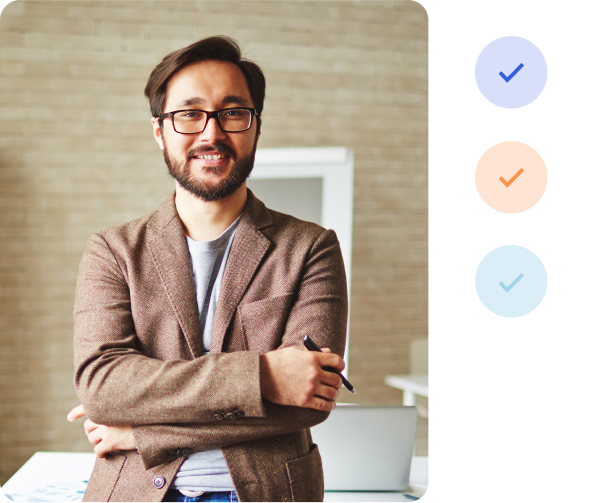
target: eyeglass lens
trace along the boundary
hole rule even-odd
[[[251,112],[246,109],[231,109],[220,111],[218,115],[219,124],[222,129],[227,132],[237,132],[249,129],[251,122]],[[175,113],[174,118],[175,129],[181,133],[197,133],[201,132],[205,129],[207,118],[207,114],[201,111],[195,110],[188,110]]]

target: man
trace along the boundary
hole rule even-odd
[[[211,37],[169,54],[151,73],[145,91],[151,107],[153,131],[176,187],[174,195],[153,214],[91,236],[80,266],[75,301],[75,385],[82,404],[68,414],[71,421],[86,414],[85,431],[98,456],[84,501],[233,501],[320,501],[323,497],[322,465],[318,450],[312,442],[309,428],[327,418],[339,394],[340,378],[322,367],[343,368],[347,312],[347,291],[343,263],[335,232],[267,209],[246,187],[260,131],[266,80],[258,66],[242,58],[236,42],[224,37]],[[301,345],[305,334],[324,347],[323,353],[307,352]]]

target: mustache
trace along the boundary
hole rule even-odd
[[[223,143],[219,143],[217,144],[205,144],[194,148],[187,152],[187,160],[190,160],[193,156],[208,154],[216,152],[230,155],[233,160],[236,160],[236,153],[233,148]]]

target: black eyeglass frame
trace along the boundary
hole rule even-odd
[[[249,130],[252,125],[254,116],[260,116],[259,112],[255,108],[239,107],[232,108],[227,108],[216,111],[209,112],[209,111],[193,109],[186,109],[174,111],[162,114],[159,118],[159,120],[163,120],[166,118],[170,118],[172,123],[173,128],[176,133],[188,135],[199,134],[205,130],[210,119],[215,118],[221,130],[228,133],[243,132]],[[201,131],[190,133],[186,133],[177,131],[174,120],[174,115],[180,112],[201,112],[206,114],[206,120],[203,128]],[[222,126],[219,119],[219,114],[231,110],[246,110],[250,112],[250,118],[249,125],[244,129],[237,131],[227,131]]]

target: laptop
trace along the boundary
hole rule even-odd
[[[417,417],[417,409],[412,406],[362,406],[343,404],[338,404],[326,421],[311,428],[313,442],[317,444],[322,458],[326,491],[402,491],[409,487],[411,460],[413,455]]]

